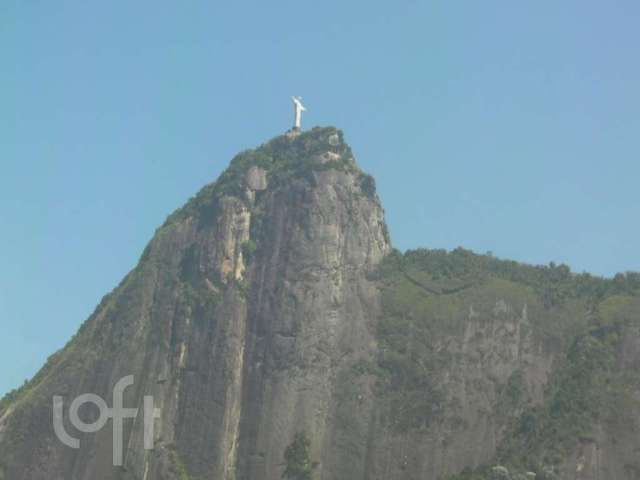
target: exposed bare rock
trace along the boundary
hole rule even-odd
[[[264,169],[254,166],[248,170],[246,178],[247,186],[252,190],[257,191],[261,191],[267,189],[267,173]]]

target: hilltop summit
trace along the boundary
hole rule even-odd
[[[32,380],[0,401],[0,480],[233,480],[278,480],[283,477],[327,480],[488,479],[636,479],[639,471],[640,373],[640,275],[630,273],[611,280],[571,272],[566,266],[529,266],[457,249],[452,252],[420,249],[404,253],[393,251],[373,178],[360,170],[340,129],[328,127],[279,137],[235,156],[225,171],[167,219],[148,244],[137,266],[102,301],[66,346],[54,355]],[[124,391],[124,406],[143,409],[148,395],[159,410],[151,449],[145,448],[143,420],[125,422],[123,466],[113,466],[111,422],[98,432],[84,435],[73,428],[67,406],[82,393],[94,393],[110,404],[117,381],[132,374],[135,383]],[[78,450],[64,445],[54,434],[52,397],[62,397],[64,428],[81,442]],[[96,416],[90,409],[80,413],[88,421]]]

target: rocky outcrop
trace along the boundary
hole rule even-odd
[[[629,480],[639,478],[637,425],[640,382],[632,373],[640,365],[637,292],[615,289],[595,301],[554,282],[567,276],[563,269],[550,270],[549,279],[534,269],[460,251],[450,254],[415,252],[404,256],[392,251],[374,180],[359,169],[340,131],[331,127],[279,136],[261,147],[238,154],[224,173],[166,220],[149,244],[135,269],[105,298],[65,348],[53,355],[32,381],[0,402],[0,480],[197,480],[274,480],[282,478],[285,450],[301,431],[307,439],[315,480],[363,480],[474,478],[532,478],[522,460],[528,448],[557,478]],[[115,383],[130,374],[135,382],[125,391],[124,406],[144,410],[146,397],[152,396],[160,415],[154,422],[154,449],[146,449],[143,417],[125,421],[123,466],[113,466],[111,423],[97,433],[81,434],[70,424],[68,406],[82,393],[95,393],[111,404]],[[523,432],[528,420],[543,425],[559,411],[565,424],[575,416],[561,387],[574,377],[581,381],[570,386],[589,389],[589,402],[616,401],[616,408],[597,416],[590,408],[588,429],[544,442]],[[58,441],[52,426],[54,396],[62,397],[65,430],[81,440],[77,450]],[[95,409],[88,408],[79,414],[87,422],[97,419]],[[595,395],[599,389],[613,392],[611,397]]]
[[[54,357],[11,406],[2,412],[3,437],[1,460],[6,478],[63,479],[281,478],[282,455],[294,432],[305,431],[312,439],[313,456],[320,462],[318,472],[327,477],[362,469],[363,453],[345,451],[344,438],[348,435],[335,417],[346,414],[365,419],[366,411],[345,412],[338,384],[356,358],[372,354],[371,323],[377,314],[377,292],[367,275],[390,249],[378,199],[361,191],[361,174],[336,129],[321,129],[292,138],[282,137],[260,149],[240,155],[229,171],[173,216],[157,232],[135,270],[106,298],[68,346]],[[155,450],[143,449],[143,422],[136,420],[125,429],[125,466],[112,468],[111,434],[106,429],[96,434],[81,436],[81,450],[70,449],[56,440],[51,425],[51,397],[61,395],[68,403],[80,393],[91,392],[109,400],[116,380],[132,373],[136,383],[125,392],[125,406],[142,408],[144,395],[152,395],[161,414],[155,425]],[[330,152],[334,167],[326,168],[311,159]]]

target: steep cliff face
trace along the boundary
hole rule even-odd
[[[106,297],[65,348],[52,356],[32,381],[0,402],[0,479],[275,480],[298,467],[317,480],[388,479],[506,478],[619,479],[640,479],[638,420],[640,413],[640,278],[630,275],[608,280],[570,274],[564,267],[530,267],[458,250],[451,253],[421,250],[404,254],[392,251],[373,179],[359,170],[338,129],[317,128],[305,133],[281,136],[260,147],[237,155],[221,177],[169,217],[148,245],[137,267]],[[67,407],[80,393],[95,393],[111,404],[114,384],[126,375],[134,375],[134,384],[125,390],[124,406],[143,410],[145,396],[152,396],[160,416],[155,420],[154,449],[145,449],[143,416],[125,421],[123,467],[113,467],[111,422],[97,433],[81,434],[70,424]],[[79,450],[62,445],[53,431],[53,395],[63,397],[65,430],[81,440]],[[309,441],[300,466],[288,447],[303,437]],[[85,421],[96,420],[96,410],[80,411]]]
[[[382,212],[370,178],[359,170],[339,130],[327,127],[296,136],[282,136],[259,148],[239,154],[218,181],[204,189],[182,209],[173,214],[157,232],[138,265],[102,303],[69,344],[50,359],[45,368],[0,413],[1,466],[4,478],[65,479],[281,478],[283,452],[296,431],[303,431],[312,438],[312,449],[322,475],[343,477],[363,469],[364,443],[351,447],[351,434],[339,420],[341,414],[363,422],[367,412],[343,405],[340,383],[356,357],[370,357],[375,347],[370,331],[378,310],[377,292],[367,275],[390,249]],[[133,373],[136,383],[125,391],[125,406],[143,408],[143,396],[152,394],[162,416],[155,423],[155,450],[143,449],[143,421],[126,424],[124,468],[113,468],[111,428],[82,437],[79,451],[63,446],[54,435],[52,424],[52,396],[61,395],[68,405],[78,394],[92,392],[110,400],[116,380]],[[67,420],[68,432],[75,432]]]

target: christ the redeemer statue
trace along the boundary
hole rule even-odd
[[[294,130],[301,130],[301,116],[303,111],[306,111],[306,109],[301,102],[302,98],[298,96],[292,96],[292,100],[294,104]]]

